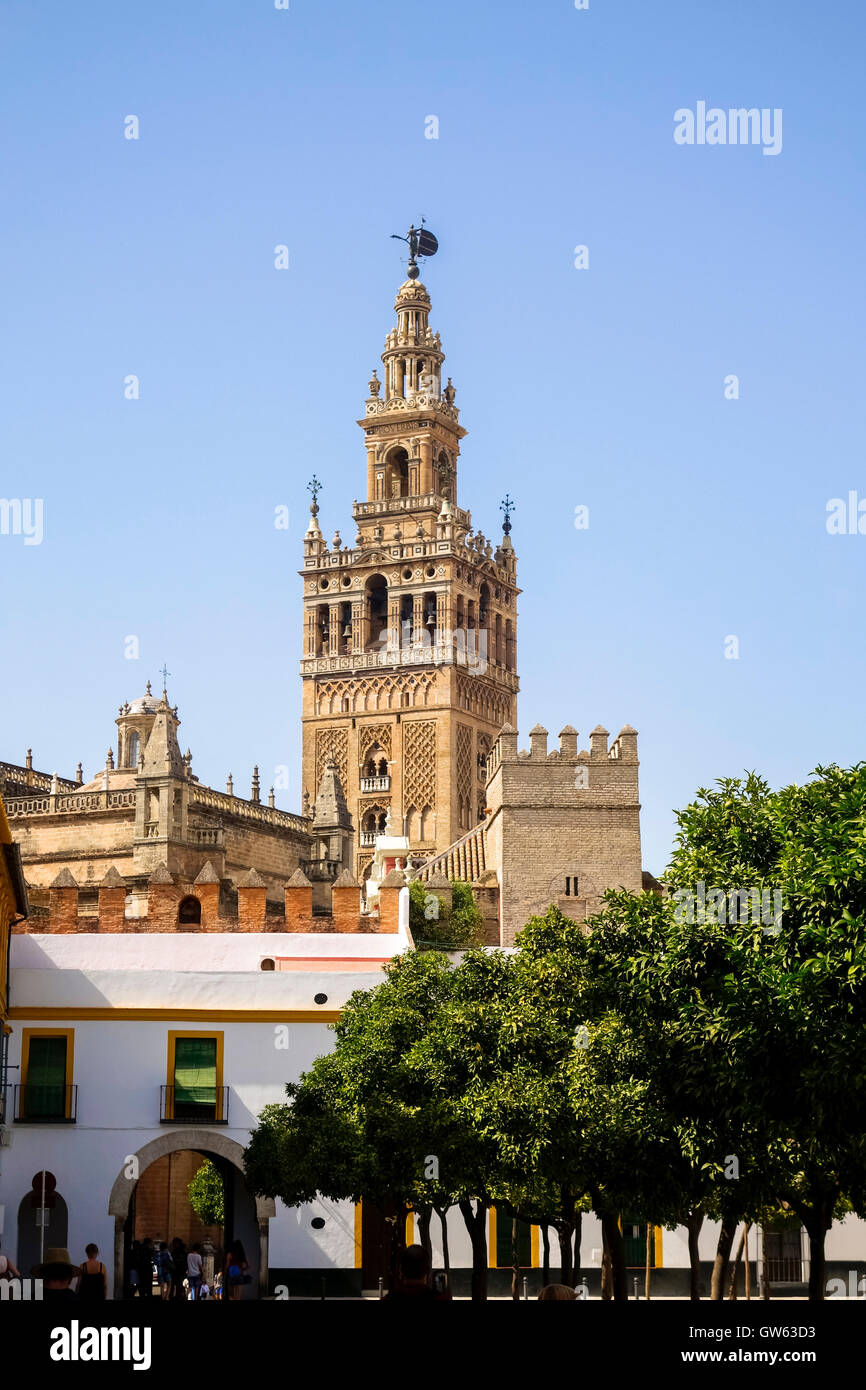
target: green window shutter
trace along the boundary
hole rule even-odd
[[[67,1037],[31,1037],[29,1046],[26,1106],[28,1114],[33,1117],[61,1117],[65,1114]]]
[[[497,1210],[496,1233],[496,1266],[502,1268],[513,1268],[512,1237],[512,1218],[503,1212]],[[521,1268],[529,1268],[531,1264],[531,1224],[521,1220],[518,1224],[518,1248],[519,1264]]]
[[[175,1043],[175,1069],[174,1073],[175,1105],[203,1105],[214,1107],[216,1100],[217,1070],[217,1040],[213,1038],[176,1038]]]

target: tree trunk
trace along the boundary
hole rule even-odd
[[[480,1199],[475,1199],[475,1210],[471,1199],[461,1199],[458,1204],[469,1234],[472,1246],[472,1263],[471,1295],[472,1301],[486,1301],[488,1284],[487,1241],[486,1231],[488,1204]]]
[[[575,1215],[574,1232],[574,1247],[573,1270],[576,1283],[579,1277],[581,1266],[582,1213],[581,1211],[576,1211]]]
[[[809,1238],[810,1256],[810,1265],[808,1287],[808,1298],[810,1302],[823,1301],[825,1294],[825,1254],[824,1247],[826,1228],[823,1211],[819,1208],[817,1215],[805,1223]]]
[[[744,1229],[744,1258],[745,1280],[745,1297],[748,1302],[751,1297],[751,1290],[750,1267],[748,1239],[748,1235],[751,1223],[747,1222]]]
[[[826,1235],[832,1224],[832,1212],[838,1198],[838,1190],[819,1198],[812,1204],[791,1201],[790,1205],[800,1219],[808,1234],[810,1251],[810,1265],[808,1287],[808,1298],[810,1302],[823,1301],[825,1297],[825,1251],[824,1247]]]
[[[601,1274],[601,1298],[605,1301],[610,1301],[612,1297],[612,1273],[610,1256],[605,1240],[603,1248]]]
[[[651,1276],[653,1252],[654,1233],[654,1229],[651,1223],[647,1222],[646,1231],[646,1253],[645,1276],[645,1299],[649,1302],[651,1295]]]
[[[449,1251],[447,1219],[449,1207],[437,1209],[437,1213],[439,1217],[442,1234],[443,1266],[446,1275],[450,1275],[450,1255]]]
[[[728,1291],[728,1299],[736,1302],[737,1296],[737,1278],[740,1260],[742,1259],[745,1241],[745,1237],[748,1223],[744,1223],[743,1231],[733,1259]]]
[[[725,1279],[728,1272],[731,1249],[738,1222],[726,1216],[722,1221],[719,1234],[711,1281],[711,1300],[720,1301],[724,1298]]]
[[[571,1224],[563,1220],[558,1220],[556,1226],[560,1251],[560,1283],[571,1287],[573,1283],[572,1254],[572,1246],[573,1228]]]
[[[685,1224],[687,1228],[690,1271],[690,1301],[701,1301],[701,1279],[699,1249],[699,1235],[704,1219],[704,1212],[693,1211],[688,1214]]]
[[[604,1214],[602,1218],[602,1227],[605,1234],[610,1263],[613,1295],[614,1301],[627,1301],[627,1276],[625,1262],[623,1236],[616,1215]]]
[[[545,1287],[550,1283],[550,1243],[549,1226],[545,1223],[541,1227],[543,1250],[542,1282]]]
[[[418,1206],[416,1213],[418,1227],[419,1241],[426,1253],[432,1270],[432,1243],[430,1230],[432,1214],[432,1208],[427,1204]]]

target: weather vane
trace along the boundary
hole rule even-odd
[[[438,247],[438,241],[434,234],[425,227],[425,220],[422,216],[421,227],[417,229],[411,224],[407,235],[391,234],[391,238],[403,240],[408,244],[410,253],[407,271],[408,278],[412,280],[417,279],[420,272],[417,264],[416,257],[430,257],[436,254]]]
[[[318,511],[317,498],[319,492],[323,486],[314,473],[312,480],[307,484],[307,490],[311,492],[313,500],[311,510],[315,516]]]
[[[510,517],[511,512],[515,509],[516,504],[507,492],[505,499],[500,504],[500,509],[505,513],[505,519],[503,523],[503,530],[504,534],[508,535],[512,529]]]

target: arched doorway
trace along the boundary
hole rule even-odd
[[[134,1217],[134,1199],[140,1178],[151,1165],[167,1155],[187,1149],[211,1158],[223,1172],[235,1177],[226,1195],[226,1240],[240,1239],[244,1245],[253,1280],[250,1290],[251,1296],[262,1296],[268,1292],[268,1248],[269,1220],[276,1214],[273,1198],[253,1197],[246,1185],[243,1166],[243,1148],[239,1143],[211,1130],[190,1127],[165,1134],[145,1145],[136,1153],[128,1156],[112,1187],[108,1210],[115,1220],[114,1299],[123,1297],[125,1262],[131,1240],[131,1230]]]
[[[18,1210],[18,1230],[17,1265],[23,1278],[33,1277],[33,1272],[39,1263],[42,1232],[39,1224],[41,1208],[41,1174],[35,1174],[32,1189],[21,1200]],[[52,1173],[47,1173],[44,1242],[44,1249],[68,1246],[68,1211],[66,1202],[57,1190]]]

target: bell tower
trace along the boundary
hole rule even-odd
[[[516,666],[516,559],[510,536],[510,500],[505,499],[503,534],[497,546],[472,527],[471,514],[458,505],[459,453],[463,436],[451,378],[442,387],[443,350],[430,325],[431,298],[418,276],[413,249],[407,278],[395,300],[396,323],[385,339],[381,381],[374,370],[361,426],[367,453],[366,500],[353,502],[354,545],[346,546],[337,531],[328,547],[319,526],[318,480],[313,478],[310,522],[304,540],[304,642],[302,662],[303,782],[305,796],[314,797],[330,757],[335,760],[356,832],[356,873],[361,879],[371,863],[376,834],[382,833],[389,812],[394,833],[408,835],[412,858],[419,862],[446,849],[485,818],[486,759],[503,724],[516,722],[517,673]]]

